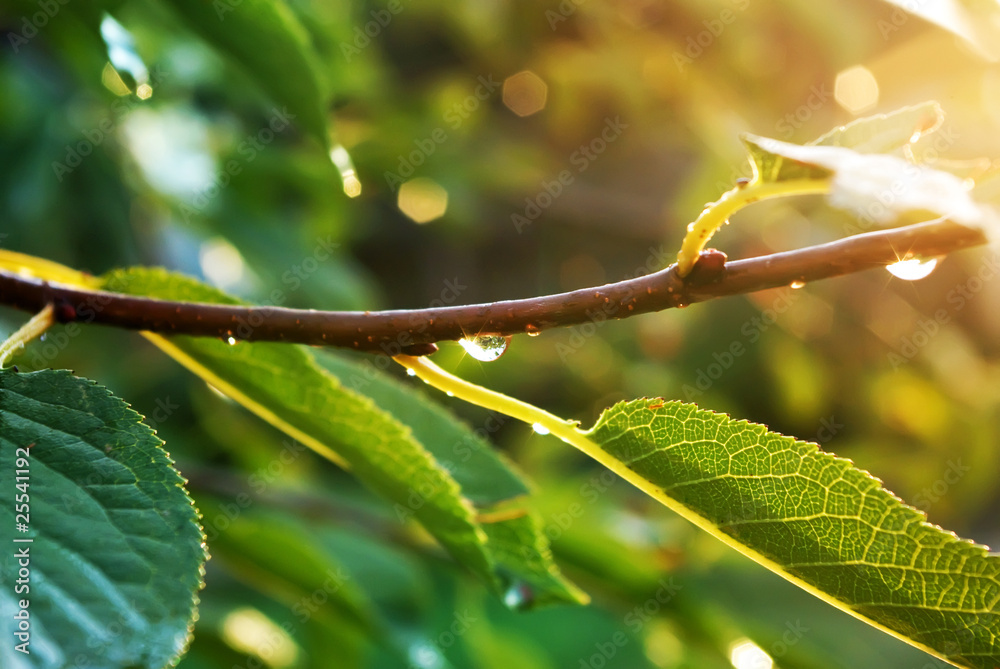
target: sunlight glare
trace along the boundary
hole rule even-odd
[[[765,651],[748,639],[744,638],[734,643],[730,648],[730,661],[735,669],[772,669],[773,665],[773,660]]]

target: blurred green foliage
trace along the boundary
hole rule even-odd
[[[600,2],[288,2],[332,97],[324,107],[336,142],[351,154],[364,191],[350,200],[317,133],[288,116],[255,71],[190,28],[168,2],[70,3],[7,1],[0,9],[7,44],[0,59],[0,245],[96,272],[128,264],[160,265],[197,276],[251,301],[334,309],[404,308],[538,295],[616,280],[671,263],[687,222],[746,170],[739,131],[804,142],[854,117],[833,97],[838,73],[863,64],[879,84],[874,113],[936,97],[948,113],[941,143],[919,147],[945,161],[1000,154],[1000,72],[947,33],[886,4],[748,0]],[[797,590],[684,523],[563,445],[456,402],[444,402],[503,449],[535,483],[534,497],[563,570],[595,597],[591,606],[513,613],[447,559],[417,527],[397,523],[390,506],[308,451],[282,462],[284,436],[219,396],[133,334],[90,326],[71,339],[58,327],[18,358],[20,368],[66,367],[112,388],[155,424],[206,517],[212,553],[195,640],[181,668],[236,667],[728,667],[730,646],[749,637],[784,667],[920,667],[938,663]],[[937,522],[986,544],[997,542],[1000,319],[996,256],[989,249],[949,257],[929,279],[907,284],[878,270],[794,290],[781,289],[643,317],[517,338],[500,361],[482,365],[448,345],[434,359],[462,376],[588,424],[613,401],[643,396],[675,397],[765,424],[853,459]],[[760,206],[740,214],[713,242],[734,258],[793,248],[857,232],[855,221],[808,199]],[[150,99],[136,97],[137,76],[112,69],[99,29],[103,9],[128,30],[149,73]],[[448,193],[445,215],[420,225],[402,213],[394,177],[428,179]],[[346,574],[333,593],[282,574],[278,565],[309,564],[310,573]],[[501,84],[524,70],[545,82],[544,108],[522,118],[511,109],[539,103],[537,88]],[[236,523],[267,528],[276,538],[257,553],[242,549]],[[253,3],[221,0],[223,23]],[[24,316],[3,309],[0,330],[13,331]],[[735,341],[746,353],[726,357]]]

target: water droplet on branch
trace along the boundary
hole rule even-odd
[[[798,280],[792,281],[789,287],[792,289],[800,289],[804,287],[806,285],[804,281]]]
[[[532,430],[536,433],[540,435],[546,435],[550,434],[550,430],[546,427],[540,423],[537,422],[532,424]]]
[[[534,602],[534,591],[527,583],[521,582],[514,582],[505,592],[503,598],[504,604],[509,608],[513,610],[526,610],[531,607]]]
[[[911,259],[901,260],[886,267],[889,272],[898,278],[909,281],[913,281],[925,278],[931,274],[938,265],[938,258],[933,258],[926,260],[918,258],[909,258]]]
[[[495,335],[481,335],[468,338],[459,339],[459,344],[467,351],[469,355],[478,360],[484,362],[491,362],[502,356],[506,351],[509,345],[510,337]]]

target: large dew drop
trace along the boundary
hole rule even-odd
[[[445,659],[435,645],[426,639],[419,638],[409,645],[407,653],[410,661],[409,666],[421,669],[442,669],[448,666]]]
[[[535,597],[533,589],[526,583],[518,581],[508,587],[503,596],[503,602],[510,610],[521,611],[528,610],[533,606]]]
[[[938,264],[938,258],[933,258],[926,260],[918,258],[905,259],[887,266],[886,268],[890,273],[898,278],[909,281],[919,280],[925,278],[931,274]]]
[[[459,344],[467,351],[469,355],[478,360],[484,362],[491,362],[502,356],[506,352],[511,338],[498,335],[481,335],[473,337],[459,340]]]

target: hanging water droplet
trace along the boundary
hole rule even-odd
[[[505,592],[503,598],[504,604],[509,608],[513,610],[524,610],[530,607],[534,601],[534,593],[532,589],[528,584],[521,582],[514,582]]]
[[[454,393],[451,391],[446,391],[446,395],[450,397],[454,397]]]
[[[147,67],[136,51],[134,38],[128,30],[108,14],[104,14],[100,24],[100,32],[107,48],[108,59],[115,70],[119,75],[125,74],[132,81],[122,80],[127,89],[133,90],[140,99],[148,99],[152,94],[153,90],[149,82],[149,72]]]
[[[438,650],[436,646],[425,639],[420,639],[410,645],[407,651],[409,662],[409,666],[420,669],[441,669],[448,666],[445,659]]]
[[[789,287],[792,289],[800,289],[804,287],[806,285],[804,281],[798,280],[792,281]]]
[[[330,159],[339,171],[342,180],[344,192],[351,198],[357,197],[361,194],[362,186],[349,153],[342,145],[336,144],[330,151]]]
[[[540,333],[540,329],[536,325],[532,324],[527,324],[525,327],[525,331],[529,336],[534,337],[538,336]]]
[[[484,362],[491,362],[502,356],[507,350],[510,338],[498,335],[482,335],[459,340],[459,344],[467,351],[469,355],[478,360]]]
[[[913,281],[925,278],[931,274],[938,264],[938,258],[933,258],[925,260],[920,258],[909,258],[911,259],[901,260],[886,267],[889,272],[898,278],[909,281]]]
[[[230,346],[234,346],[238,343],[236,338],[232,336],[229,336],[226,340],[226,341]]]
[[[406,372],[408,376],[416,376],[416,371],[411,368],[407,368]]]
[[[548,435],[551,431],[546,427],[540,423],[537,422],[532,424],[532,428],[534,432],[540,435]]]

